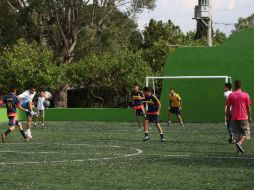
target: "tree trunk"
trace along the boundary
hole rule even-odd
[[[67,108],[67,98],[68,90],[69,86],[67,85],[63,85],[55,92],[54,101],[54,106],[56,107],[60,107]]]

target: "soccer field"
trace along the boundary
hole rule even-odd
[[[166,143],[159,142],[159,136],[153,125],[149,142],[143,142],[143,133],[138,131],[135,123],[69,122],[48,122],[45,129],[33,129],[33,139],[28,143],[23,143],[21,136],[17,130],[9,136],[6,144],[1,144],[0,155],[0,190],[31,189],[59,189],[63,190],[90,189],[149,189],[153,190],[170,189],[246,189],[253,189],[254,179],[254,141],[247,142],[245,147],[246,153],[239,155],[235,153],[235,146],[227,143],[227,133],[222,124],[187,124],[182,129],[176,125],[169,128],[164,124]],[[7,128],[2,127],[2,131]]]

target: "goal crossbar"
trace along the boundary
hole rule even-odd
[[[154,92],[155,94],[155,80],[158,79],[225,79],[225,82],[231,82],[232,84],[232,77],[228,76],[147,76],[146,79],[146,87],[150,86],[149,85],[149,80],[152,80],[152,83]]]

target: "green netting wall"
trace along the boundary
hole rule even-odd
[[[232,76],[233,80],[238,79],[243,82],[243,89],[249,92],[252,98],[254,95],[254,29],[248,29],[234,34],[221,46],[210,48],[178,48],[172,55],[168,57],[164,70],[163,76]],[[170,87],[176,88],[178,92],[182,95],[184,106],[183,118],[188,122],[222,122],[224,118],[223,107],[224,102],[223,91],[224,80],[214,79],[206,79],[202,80],[198,79],[188,81],[187,79],[182,81],[170,80],[163,80],[163,89],[161,97],[162,105],[162,119],[167,120],[166,114],[168,107],[168,91]]]

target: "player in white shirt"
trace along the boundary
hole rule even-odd
[[[44,103],[46,100],[45,94],[44,92],[40,92],[40,94],[37,101],[37,110],[36,119],[34,125],[36,128],[38,120],[38,116],[41,115],[42,123],[42,128],[46,127],[45,126],[45,108]]]
[[[225,83],[224,87],[224,91],[225,105],[225,115],[226,115],[227,108],[227,104],[226,103],[229,96],[232,92],[232,84],[230,83]],[[225,116],[225,125],[227,128],[229,134],[229,138],[228,142],[231,143],[232,143],[233,140],[232,135],[232,124],[230,116],[227,120],[227,117]]]
[[[35,116],[35,113],[33,111],[33,100],[36,94],[36,92],[35,88],[31,87],[30,89],[24,92],[18,96],[20,99],[22,108],[30,110],[27,113],[27,131],[25,133],[27,137],[32,138],[32,137],[31,128],[30,130],[32,123],[32,118],[34,114]]]

